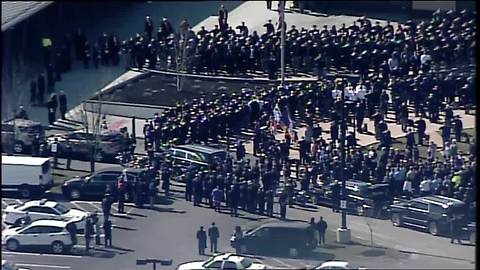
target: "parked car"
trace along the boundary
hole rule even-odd
[[[355,270],[353,269],[362,270],[367,270],[367,268],[363,267],[354,266],[348,262],[342,261],[327,261],[318,266],[313,269],[318,270],[341,270],[345,269],[346,270]]]
[[[107,186],[111,186],[114,197],[116,197],[117,183],[119,177],[125,168],[121,167],[106,168],[108,169],[99,170],[91,174],[84,176],[78,176],[68,180],[62,185],[62,192],[68,199],[75,200],[87,197],[93,197],[100,198],[104,196]],[[125,194],[125,201],[133,201],[133,191],[130,184],[139,181],[147,182],[147,169],[127,168],[127,179],[128,181],[126,187],[127,191]]]
[[[12,262],[6,260],[2,260],[2,270],[30,270],[30,268],[27,268],[21,267]]]
[[[5,151],[13,146],[13,152],[18,153],[31,153],[32,142],[37,135],[39,135],[41,141],[45,140],[45,132],[44,128],[40,122],[30,120],[22,119],[14,119],[7,121],[3,121],[1,131],[2,151]]]
[[[58,142],[58,155],[61,157],[65,157],[66,149],[66,141],[69,140],[72,147],[72,155],[89,160],[90,160],[90,152],[95,141],[95,135],[92,133],[87,133],[83,131],[74,131],[69,133],[51,135],[47,139],[48,145],[50,146],[56,138]],[[119,153],[125,149],[126,145],[125,139],[122,133],[115,131],[110,131],[98,135],[98,147],[95,156],[95,160],[100,162],[105,161],[114,161]]]
[[[208,168],[216,159],[221,161],[225,160],[227,156],[227,152],[223,149],[193,144],[183,145],[173,146],[168,149],[165,154],[172,162],[174,169],[174,175],[180,175],[185,172],[188,167],[193,166],[199,168]]]
[[[24,246],[42,248],[48,247],[53,253],[63,253],[71,248],[73,244],[72,241],[71,236],[66,227],[67,227],[68,221],[58,220],[53,220],[37,220],[24,227],[16,227],[7,229],[2,232],[2,245],[6,245],[6,248],[11,251],[15,251]]]
[[[16,226],[20,225],[27,212],[31,219],[33,221],[41,219],[49,219],[68,220],[77,224],[77,228],[83,228],[85,227],[84,223],[88,213],[84,211],[68,207],[60,203],[53,201],[49,201],[45,199],[40,200],[34,200],[15,205],[8,205],[3,211],[2,220],[7,224]]]
[[[454,215],[460,218],[463,218],[465,213],[465,204],[461,201],[456,199],[438,195],[431,195],[433,196],[428,196],[416,198],[391,205],[389,210],[391,215],[391,221],[394,226],[407,226],[419,228],[427,231],[434,235],[438,235],[449,231],[449,219],[450,215]]]
[[[264,252],[275,254],[286,254],[291,257],[296,257],[301,254],[306,254],[313,250],[316,246],[316,242],[309,228],[309,224],[300,222],[271,222],[259,226],[259,227],[246,231],[240,241],[233,234],[230,240],[232,247],[239,245],[241,253],[250,253],[257,254]]]
[[[373,184],[357,181],[346,181],[347,201],[347,212],[352,214],[371,217],[381,217],[387,215],[388,202],[387,198],[388,190],[389,189],[388,184]],[[314,200],[314,204],[332,207],[333,202],[332,199],[332,193],[331,188],[333,184],[321,189],[313,189],[310,193]]]
[[[190,270],[213,269],[232,269],[230,270],[239,269],[266,269],[266,265],[260,263],[254,262],[250,259],[245,257],[234,254],[228,253],[216,255],[205,261],[197,261],[189,262],[181,264],[177,267],[177,270]]]

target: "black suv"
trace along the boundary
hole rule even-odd
[[[313,250],[316,246],[316,241],[313,234],[309,228],[309,224],[298,222],[270,222],[272,223],[267,223],[243,233],[243,237],[239,242],[235,235],[232,236],[230,240],[232,247],[235,247],[238,243],[240,246],[240,250],[242,254],[247,253],[258,254],[262,253],[279,254],[285,254],[291,257],[296,257],[300,254],[305,254]]]
[[[119,177],[123,172],[124,167],[114,167],[106,169],[100,170],[92,174],[77,177],[67,180],[62,187],[62,191],[65,196],[70,199],[75,200],[87,197],[91,197],[100,198],[104,196],[107,186],[111,186],[114,197],[116,197],[117,182]],[[125,195],[125,201],[133,201],[133,188],[131,184],[137,181],[147,182],[147,170],[145,169],[127,168],[127,186],[126,184],[127,191]]]
[[[465,212],[465,204],[461,201],[456,199],[438,195],[431,195],[433,196],[428,196],[416,198],[391,205],[389,210],[391,215],[391,220],[394,226],[409,226],[427,230],[433,235],[437,235],[448,232],[449,226],[449,218],[452,214],[463,219]]]

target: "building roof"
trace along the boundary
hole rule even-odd
[[[19,165],[34,166],[38,166],[42,165],[50,160],[49,158],[34,157],[22,156],[7,156],[2,155],[2,165],[6,164],[13,165]]]
[[[2,1],[1,5],[2,13],[2,32],[12,27],[53,3],[53,1]]]

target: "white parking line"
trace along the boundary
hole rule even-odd
[[[98,211],[102,212],[103,210],[99,207],[93,203],[92,202],[88,202],[89,204],[95,207]]]
[[[274,258],[272,257],[271,259],[281,264],[289,269],[293,269],[296,268],[276,258]]]
[[[82,207],[75,201],[71,201],[72,204],[76,207],[85,212],[89,212],[87,211]]]
[[[37,253],[19,252],[3,251],[2,249],[2,255],[16,255],[35,256],[43,256],[62,257],[77,258],[81,258],[84,256],[78,255],[59,254],[55,254]]]
[[[15,265],[25,267],[39,267],[46,268],[63,269],[71,269],[71,267],[70,266],[54,265],[35,264],[19,263],[15,263]]]

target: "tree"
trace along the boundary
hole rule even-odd
[[[91,172],[95,171],[95,161],[102,160],[101,152],[99,152],[99,136],[101,132],[102,121],[102,111],[101,92],[98,96],[98,102],[87,102],[82,102],[82,112],[81,116],[84,129],[87,134],[86,138],[88,145],[92,147],[91,150],[93,152],[90,157],[91,161]],[[88,105],[91,108],[87,108]]]

